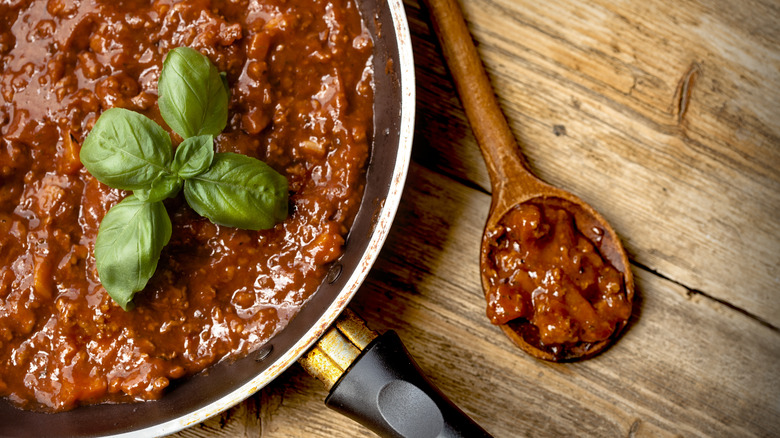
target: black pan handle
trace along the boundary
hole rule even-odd
[[[365,348],[335,384],[325,402],[327,406],[353,419],[383,437],[410,438],[490,437],[490,435],[457,407],[425,377],[394,331],[388,331],[375,339]]]

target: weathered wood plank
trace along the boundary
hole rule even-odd
[[[687,292],[684,288],[636,267],[639,298],[631,326],[615,346],[594,359],[574,364],[551,364],[531,358],[517,348],[486,320],[477,271],[479,238],[490,197],[415,164],[393,231],[376,265],[352,305],[376,330],[396,329],[429,378],[495,436],[618,436],[622,435],[645,436],[770,436],[780,433],[780,333],[717,302]],[[323,407],[325,393],[321,385],[296,367],[278,378],[247,406],[236,410],[220,430],[220,418],[184,432],[178,436],[237,436],[245,430],[256,431],[258,419],[263,437],[308,437],[369,436],[366,431]]]

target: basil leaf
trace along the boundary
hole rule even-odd
[[[179,47],[170,51],[164,61],[158,85],[159,96],[158,103],[162,117],[173,130],[184,138],[200,135],[218,135],[225,128],[227,121],[227,113],[228,95],[219,72],[206,56],[191,48]]]
[[[227,73],[225,72],[220,72],[220,78],[224,87],[229,98],[230,93],[230,89],[227,78]]]
[[[184,179],[190,178],[200,174],[206,171],[213,161],[214,153],[213,136],[209,135],[203,135],[187,138],[181,143],[176,150],[171,167],[171,170]]]
[[[171,222],[166,210],[161,202],[148,203],[140,200],[132,194],[108,211],[100,225],[95,245],[95,255],[97,270],[101,283],[109,294],[122,308],[126,310],[135,293],[143,289],[154,273],[163,247],[167,244],[171,236],[172,228]]]
[[[185,197],[189,205],[202,216],[206,217],[216,224],[246,229],[255,230],[270,228],[287,217],[288,201],[288,180],[262,161],[243,155],[232,153],[216,153],[210,170],[185,181],[184,190]]]
[[[147,117],[135,112],[119,108],[112,108],[102,113],[92,130],[84,142],[80,154],[80,160],[91,174],[101,182],[112,187],[125,190],[134,190],[148,187],[155,179],[168,172],[167,167],[172,159],[173,151],[170,137],[164,129]]]
[[[153,182],[149,188],[136,190],[133,192],[139,200],[146,202],[157,202],[175,196],[181,189],[184,181],[178,176],[171,174],[164,174]]]

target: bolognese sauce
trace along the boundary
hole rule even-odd
[[[361,201],[373,119],[372,42],[353,0],[19,0],[0,4],[0,306],[0,394],[21,407],[58,411],[83,404],[158,399],[172,380],[191,375],[224,358],[244,354],[266,342],[288,322],[323,280],[329,264],[341,255],[344,240]],[[126,312],[111,300],[97,279],[93,250],[99,223],[109,209],[128,194],[95,181],[79,162],[79,148],[102,111],[116,107],[138,111],[165,127],[157,105],[157,83],[165,53],[178,46],[189,46],[206,55],[226,75],[230,90],[228,127],[215,140],[217,151],[242,153],[261,159],[289,179],[291,216],[271,230],[249,231],[215,225],[193,212],[180,196],[164,202],[173,224],[173,235],[148,286],[135,299],[136,308]],[[175,144],[182,140],[171,132]]]
[[[497,227],[489,230],[487,252],[489,286],[486,294],[488,318],[496,325],[507,324],[522,337],[527,344],[554,359],[567,358],[574,349],[587,354],[588,349],[614,337],[626,323],[631,314],[632,305],[623,276],[598,249],[597,242],[590,241],[578,228],[574,215],[565,208],[566,203],[551,197],[541,200],[532,200],[514,207],[501,220]],[[593,234],[599,239],[603,232],[597,228]]]

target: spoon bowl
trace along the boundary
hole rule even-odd
[[[627,300],[632,303],[634,294],[633,278],[626,254],[616,233],[604,218],[588,204],[570,193],[536,180],[540,187],[533,191],[518,191],[516,186],[501,192],[505,195],[494,196],[494,201],[487,220],[481,243],[480,264],[482,286],[487,300],[491,284],[491,279],[498,275],[490,256],[494,236],[500,228],[504,217],[519,205],[532,202],[565,210],[571,214],[577,230],[592,242],[602,257],[622,274]],[[593,356],[608,347],[618,337],[628,320],[619,321],[609,338],[595,342],[582,342],[562,348],[557,346],[546,346],[541,343],[535,327],[527,320],[518,318],[500,325],[503,331],[518,347],[535,357],[555,362],[577,360]]]
[[[498,103],[456,0],[425,0],[445,58],[487,167],[492,187],[492,202],[482,239],[480,263],[482,284],[486,299],[489,299],[491,281],[497,277],[497,271],[490,257],[494,237],[502,228],[502,222],[507,215],[519,206],[532,202],[566,211],[572,218],[575,229],[591,243],[603,260],[619,272],[622,277],[622,287],[629,306],[633,303],[634,289],[633,279],[626,253],[616,233],[604,218],[589,205],[573,194],[545,183],[533,175],[521,154]],[[556,361],[568,361],[592,356],[606,348],[617,338],[627,322],[628,316],[616,322],[610,335],[604,339],[549,346],[541,342],[537,328],[526,318],[517,318],[501,324],[502,331],[516,344],[526,352],[541,359]]]

